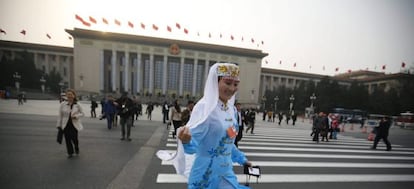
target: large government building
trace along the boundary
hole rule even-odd
[[[266,90],[273,91],[282,86],[289,88],[297,87],[302,82],[310,80],[318,84],[325,75],[302,73],[261,67],[262,59],[269,54],[256,50],[186,41],[98,31],[75,28],[66,30],[74,38],[74,48],[6,41],[0,41],[0,58],[13,58],[16,53],[24,50],[32,53],[36,67],[47,73],[57,70],[63,78],[64,85],[68,87],[73,88],[83,95],[96,94],[119,94],[123,92],[139,96],[143,99],[150,99],[154,100],[180,98],[191,99],[197,99],[202,96],[205,82],[210,66],[217,62],[228,62],[238,64],[240,68],[241,82],[237,98],[240,102],[246,104],[257,105]],[[398,84],[397,79],[405,74],[400,73],[392,74],[364,71],[358,71],[350,73],[342,74],[333,77],[340,85],[349,86],[353,80],[358,80],[367,86],[370,91],[379,88],[386,90]]]

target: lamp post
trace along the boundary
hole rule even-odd
[[[277,103],[279,99],[279,97],[277,95],[274,99],[275,103],[275,112],[277,112]]]
[[[262,98],[263,106],[263,110],[265,110],[266,106],[266,98],[264,95]]]
[[[293,105],[295,98],[293,94],[292,93],[289,99],[290,101],[290,111],[289,112],[291,113],[293,109]]]
[[[59,83],[60,89],[60,93],[64,92],[63,91],[64,82],[62,81],[60,82]]]
[[[18,74],[20,73],[16,72],[13,74],[13,78],[15,79],[15,86],[17,91],[19,92],[20,87],[20,83],[21,75]]]
[[[41,84],[41,89],[43,94],[45,91],[45,87],[46,79],[45,81],[44,76],[41,76],[40,80]]]
[[[314,107],[314,101],[316,100],[316,96],[314,92],[310,97],[311,103],[310,107],[313,111]]]

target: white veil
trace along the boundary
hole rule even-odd
[[[205,121],[210,114],[216,107],[219,99],[218,80],[218,76],[227,76],[218,73],[218,67],[221,66],[232,67],[236,67],[236,64],[226,63],[216,63],[210,68],[207,80],[206,81],[204,91],[204,96],[198,101],[194,107],[189,120],[186,126],[190,128],[195,128]],[[177,151],[174,155],[164,150],[159,150],[156,154],[161,160],[172,161],[177,173],[182,175],[188,178],[194,159],[194,154],[185,154],[183,146],[181,140],[180,141],[177,136]],[[233,107],[235,100],[235,95],[233,95],[231,99],[226,103],[231,107]],[[229,108],[231,115],[234,115],[234,108]],[[181,128],[176,131],[179,133]],[[237,75],[238,78],[238,72]]]

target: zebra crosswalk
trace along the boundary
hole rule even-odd
[[[385,144],[379,143],[377,150],[370,150],[372,142],[365,139],[360,139],[349,136],[339,135],[337,140],[315,143],[309,135],[310,131],[306,129],[291,128],[263,125],[257,125],[255,129],[255,134],[245,134],[239,144],[239,149],[245,153],[249,160],[255,165],[259,165],[262,169],[262,174],[258,181],[265,184],[263,188],[279,184],[320,183],[338,182],[343,183],[407,183],[414,182],[414,148],[407,148],[394,143],[392,151],[385,151]],[[170,168],[160,169],[166,172],[159,172],[157,176],[157,183],[179,184],[183,184],[187,181],[184,177],[175,174],[171,162],[166,161],[162,161],[161,166]],[[246,176],[242,174],[241,169],[239,165],[234,164],[238,179],[242,183],[246,181]],[[169,138],[165,148],[173,152],[176,146],[175,139]],[[261,188],[260,184],[256,184],[254,188]]]

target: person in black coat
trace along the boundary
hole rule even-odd
[[[388,139],[389,131],[389,129],[391,125],[390,118],[388,117],[383,117],[379,125],[376,129],[376,136],[374,140],[373,147],[372,145],[371,149],[376,149],[378,143],[380,139],[383,139],[384,143],[385,143],[387,148],[386,149],[387,151],[391,151],[392,147],[391,148],[391,144]]]
[[[131,128],[133,124],[133,119],[135,111],[135,106],[134,101],[130,98],[128,97],[126,93],[124,93],[117,101],[116,99],[116,103],[118,110],[118,114],[120,117],[120,121],[122,132],[121,131],[122,136],[121,140],[125,140],[125,134],[126,136],[126,140],[131,141],[130,134]],[[126,133],[125,130],[125,125],[126,127]]]
[[[235,139],[235,144],[237,148],[238,146],[238,142],[242,139],[243,135],[244,125],[245,119],[245,115],[244,111],[241,110],[241,105],[240,103],[236,103],[237,115],[236,115],[238,126],[238,133]]]

